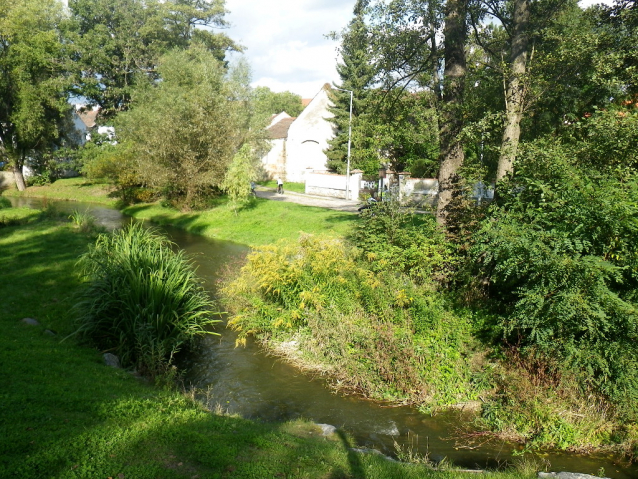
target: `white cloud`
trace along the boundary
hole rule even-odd
[[[275,91],[292,91],[301,95],[305,98],[312,98],[326,82],[340,82],[336,69],[338,43],[324,37],[333,30],[339,32],[345,28],[351,19],[355,0],[226,0],[226,7],[230,12],[226,18],[233,25],[226,33],[236,41],[246,47],[245,54],[253,70],[253,85],[267,86]],[[581,0],[579,4],[582,8],[599,3],[612,4],[614,0]]]
[[[226,32],[230,37],[246,47],[245,54],[253,70],[254,84],[267,86],[276,91],[290,90],[307,98],[314,96],[325,82],[338,81],[338,76],[335,69],[338,43],[324,38],[330,31],[341,31],[350,21],[355,0],[290,0],[250,2],[243,0],[227,0],[226,6],[230,13],[227,18],[233,26]]]

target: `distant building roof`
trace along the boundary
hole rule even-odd
[[[287,138],[290,126],[294,121],[297,117],[287,117],[289,118],[284,118],[267,128],[267,131],[271,139],[282,139]]]
[[[312,98],[308,99],[303,99],[301,100],[302,104],[303,107],[305,108],[312,100]]]
[[[271,116],[271,120],[269,124],[269,127],[271,127],[275,124],[279,122],[283,119],[291,118],[290,114],[289,116],[285,111],[278,114],[274,114]]]
[[[93,129],[96,125],[96,121],[99,110],[95,109],[91,110],[81,109],[77,111],[78,115],[87,128],[88,129]]]

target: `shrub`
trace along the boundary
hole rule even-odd
[[[445,238],[444,234],[437,226],[434,218],[429,215],[417,215],[401,207],[398,202],[393,200],[376,204],[362,213],[361,220],[355,227],[350,237],[351,242],[363,251],[363,256],[369,263],[369,268],[375,271],[389,270],[406,274],[418,282],[443,281],[448,277],[456,262],[453,246]]]
[[[310,365],[327,368],[339,387],[375,398],[434,406],[451,404],[476,397],[475,375],[470,365],[474,353],[469,318],[449,311],[442,296],[434,292],[430,285],[417,284],[406,275],[387,270],[372,271],[368,262],[361,259],[360,251],[349,247],[341,240],[303,236],[297,243],[285,242],[260,248],[249,255],[239,277],[224,288],[223,293],[233,312],[229,325],[239,332],[239,343],[251,334],[278,343],[293,339],[298,342],[299,352]]]
[[[477,279],[489,285],[486,291],[498,316],[490,328],[509,343],[519,345],[523,353],[558,359],[558,367],[570,371],[578,377],[584,391],[591,387],[623,406],[626,413],[635,415],[638,396],[638,366],[636,340],[638,329],[638,199],[638,179],[633,172],[620,180],[591,168],[580,168],[577,157],[571,149],[555,141],[541,141],[526,147],[514,183],[502,185],[500,199],[475,235],[470,261]]]
[[[0,197],[0,209],[5,209],[13,207],[9,199],[5,197]]]
[[[153,375],[162,374],[173,361],[175,354],[182,348],[189,345],[198,336],[211,333],[207,328],[218,321],[213,319],[212,303],[197,279],[191,264],[181,251],[176,253],[172,249],[174,245],[155,231],[136,224],[132,224],[122,230],[109,234],[101,234],[93,247],[79,259],[83,275],[87,281],[87,285],[76,307],[79,313],[79,327],[76,333],[92,342],[103,351],[112,351],[119,356],[122,365],[135,367],[140,371]]]

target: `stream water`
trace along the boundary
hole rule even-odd
[[[190,361],[190,382],[201,391],[200,397],[206,401],[211,409],[217,408],[249,418],[266,421],[278,421],[303,417],[318,423],[330,424],[349,432],[361,447],[375,448],[390,456],[396,453],[396,444],[414,453],[427,454],[434,461],[448,459],[457,466],[479,469],[504,465],[518,457],[518,445],[493,442],[471,447],[456,434],[463,424],[463,416],[457,413],[440,414],[433,416],[425,415],[410,407],[393,407],[352,396],[342,396],[332,393],[322,379],[309,377],[282,361],[267,355],[254,343],[249,342],[246,347],[235,348],[235,335],[231,330],[220,330],[221,336],[206,338]],[[212,240],[174,228],[167,227],[161,229],[193,258],[208,289],[214,295],[223,269],[229,262],[240,261],[249,250],[247,246]],[[606,476],[616,479],[638,478],[638,467],[616,462],[613,457],[601,455],[579,455],[556,452],[527,456],[533,460],[546,462],[550,471],[565,471],[598,474],[602,467]],[[114,229],[131,220],[116,210],[97,205],[48,200],[58,210],[71,214],[74,210],[89,211],[106,229]],[[42,199],[12,199],[14,206],[42,207]]]

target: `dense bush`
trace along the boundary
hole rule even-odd
[[[566,141],[545,140],[529,145],[522,154],[515,178],[509,185],[502,185],[500,199],[474,235],[470,261],[478,282],[484,284],[497,318],[489,327],[492,334],[520,347],[523,355],[556,359],[558,368],[576,375],[582,388],[602,392],[631,415],[638,413],[638,350],[636,340],[638,328],[638,179],[632,167],[632,154],[609,157],[586,141],[586,137],[597,137],[601,125],[593,123],[589,131],[582,131]],[[624,173],[620,179],[617,174],[621,169]]]
[[[473,383],[478,379],[470,365],[474,351],[469,318],[450,311],[441,295],[434,293],[430,285],[419,285],[406,276],[386,269],[373,272],[369,263],[361,258],[359,250],[350,248],[341,240],[304,236],[296,243],[285,243],[262,247],[250,254],[238,278],[224,288],[224,293],[229,307],[233,312],[229,325],[239,332],[240,343],[250,334],[272,339],[277,343],[296,341],[295,360],[329,372],[340,386],[375,398],[430,405],[451,404],[476,397],[478,388]]]
[[[363,256],[369,263],[369,268],[375,271],[389,270],[403,273],[420,283],[429,282],[433,280],[442,281],[447,278],[456,262],[453,245],[446,241],[444,233],[438,228],[433,217],[426,215],[418,215],[401,207],[396,200],[378,203],[363,211],[361,219],[353,229],[350,239],[354,245],[363,252]]]
[[[115,352],[123,366],[136,368],[140,371],[154,375],[163,373],[172,362],[176,353],[183,347],[188,345],[198,336],[211,333],[208,327],[219,321],[213,319],[212,303],[197,279],[190,263],[181,251],[174,253],[172,244],[163,236],[138,224],[132,224],[122,230],[99,236],[94,246],[81,257],[80,264],[87,284],[76,307],[79,312],[79,328],[76,333],[89,340],[102,350]]]

